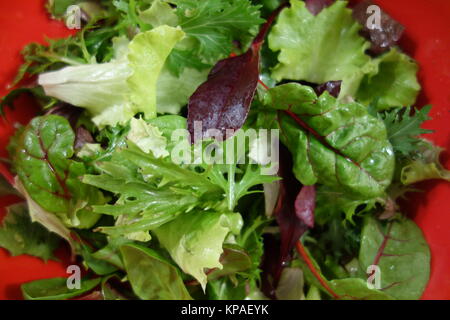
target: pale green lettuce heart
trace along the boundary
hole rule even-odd
[[[169,155],[169,153],[166,149],[167,145],[167,139],[162,134],[157,127],[151,124],[147,123],[144,119],[140,118],[141,119],[132,118],[130,122],[130,130],[127,136],[127,139],[137,145],[143,152],[147,153],[151,152],[156,158],[165,157]]]
[[[176,219],[154,230],[154,231],[160,242],[169,252],[172,258],[184,272],[193,276],[201,285],[204,290],[207,282],[207,276],[204,269],[221,268],[220,257],[223,251],[223,243],[226,237],[230,232],[237,233],[242,225],[242,217],[237,213],[233,213],[225,214],[217,212],[199,211],[194,211],[180,216]]]
[[[85,108],[92,114],[94,123],[101,127],[108,125],[124,124],[136,114],[140,112],[144,113],[146,119],[156,117],[157,84],[160,73],[168,56],[176,43],[184,37],[184,33],[181,29],[164,25],[137,35],[128,45],[128,55],[123,54],[123,45],[120,46],[121,50],[120,58],[107,63],[97,64],[91,64],[67,67],[57,71],[40,74],[38,82],[44,89],[46,94],[73,105]]]

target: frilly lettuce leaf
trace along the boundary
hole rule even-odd
[[[182,29],[166,26],[161,26],[152,30],[138,34],[128,45],[128,55],[108,63],[83,65],[67,67],[57,71],[41,74],[38,81],[43,87],[47,95],[60,99],[73,105],[86,108],[94,116],[93,120],[98,126],[113,125],[126,122],[139,112],[143,112],[146,118],[152,118],[156,116],[157,84],[158,78],[166,59],[175,45],[184,35]]]
[[[167,144],[167,140],[161,133],[158,128],[146,122],[144,119],[140,118],[141,119],[132,118],[130,122],[130,131],[128,132],[127,139],[137,145],[140,149],[146,153],[152,152],[156,158],[165,157],[169,155],[168,151],[166,149]]]
[[[154,230],[154,231],[160,242],[169,252],[172,258],[180,267],[184,272],[193,276],[201,285],[204,290],[207,282],[207,276],[205,273],[205,269],[217,268],[222,269],[222,265],[219,260],[223,250],[223,243],[227,235],[231,232],[238,233],[242,225],[242,217],[237,213],[232,213],[226,214],[210,211],[194,211],[180,216],[177,219],[162,226]]]
[[[272,77],[278,81],[285,79],[306,81],[319,84],[330,81],[343,80],[340,96],[354,96],[365,73],[371,71],[370,57],[364,53],[370,47],[369,43],[359,35],[361,27],[352,17],[352,11],[346,8],[347,1],[337,1],[329,7],[324,9],[316,16],[309,12],[303,1],[291,0],[291,7],[282,11],[276,24],[269,35],[269,48],[274,51],[279,51],[278,62],[272,72]]]
[[[356,99],[363,103],[368,104],[378,97],[377,106],[378,110],[385,110],[393,107],[410,106],[414,104],[421,87],[417,79],[418,66],[416,62],[406,55],[400,52],[396,48],[392,48],[390,51],[375,59],[372,62],[374,69],[364,77],[356,95]]]
[[[294,83],[290,83],[270,89],[264,99],[265,105],[279,111],[280,140],[288,147],[293,156],[294,164],[293,170],[297,179],[305,185],[311,185],[319,183],[363,199],[373,198],[381,195],[390,184],[394,173],[395,159],[392,147],[388,140],[385,126],[383,122],[369,114],[366,107],[358,103],[340,103],[326,91],[318,98],[312,88]],[[313,132],[309,132],[297,122],[302,121]]]
[[[180,29],[167,26],[160,26],[150,31],[138,34],[130,43],[129,48],[128,60],[134,73],[128,78],[127,83],[131,89],[131,101],[138,112],[144,112],[146,118],[152,118],[156,116],[156,106],[157,96],[156,94],[158,78],[166,60],[176,43],[184,37],[184,32]]]
[[[145,23],[150,24],[154,28],[158,27],[162,25],[168,25],[174,27],[178,25],[178,17],[175,12],[175,9],[170,6],[170,4],[162,0],[154,0],[151,5],[148,9],[140,13],[139,18]]]
[[[401,175],[401,182],[405,185],[409,185],[418,182],[431,179],[442,179],[450,182],[450,170],[448,170],[440,163],[440,154],[445,150],[424,139],[421,145],[414,160],[411,161],[402,168]]]

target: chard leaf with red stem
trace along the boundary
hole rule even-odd
[[[29,195],[42,209],[55,214],[69,227],[75,226],[80,228],[92,226],[100,217],[89,210],[88,204],[98,204],[104,201],[100,192],[96,189],[82,183],[80,179],[86,172],[85,164],[73,160],[75,135],[69,123],[65,118],[55,115],[47,115],[34,118],[29,125],[25,127],[23,131],[17,139],[17,146],[13,156],[14,168],[21,182]]]
[[[281,142],[288,147],[294,158],[294,165],[293,170],[297,179],[305,185],[313,185],[319,183],[334,189],[341,190],[363,199],[367,199],[380,196],[390,184],[393,176],[395,161],[394,153],[388,139],[385,125],[381,120],[374,117],[369,114],[366,107],[356,102],[348,103],[339,102],[326,91],[318,98],[312,88],[293,83],[289,83],[270,89],[264,99],[265,106],[278,110],[278,120]]]
[[[420,298],[428,282],[430,274],[430,250],[421,230],[413,221],[403,217],[398,217],[387,223],[382,223],[373,217],[367,216],[364,221],[361,240],[359,259],[362,269],[366,271],[369,266],[374,265],[380,267],[381,279],[381,287],[383,291],[398,299],[407,300]]]

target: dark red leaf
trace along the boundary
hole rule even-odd
[[[66,103],[60,103],[51,108],[45,113],[46,115],[51,114],[61,116],[67,119],[72,127],[74,129],[75,129],[77,122],[83,111],[83,109]]]
[[[280,275],[281,275],[282,266],[280,264],[280,241],[272,234],[264,234],[264,253],[260,267],[262,271],[261,278],[261,289],[265,296],[271,299],[276,299],[276,294],[275,294]]]
[[[245,54],[219,61],[210,73],[206,82],[202,84],[190,98],[188,108],[188,129],[194,141],[213,136],[219,140],[223,140],[227,129],[237,130],[241,128],[247,117],[252,100],[258,83],[259,75],[259,49],[253,46]],[[195,121],[201,123],[201,136],[194,136]],[[222,135],[221,138],[214,135],[209,129],[218,129]]]
[[[305,3],[308,10],[314,15],[316,15],[320,13],[323,9],[332,5],[335,1],[336,0],[305,0]]]
[[[303,186],[303,187],[297,197],[295,203],[295,209],[297,218],[302,222],[309,228],[314,228],[314,215],[315,203],[316,195],[315,186]]]
[[[86,143],[93,143],[95,142],[93,138],[91,133],[83,126],[81,126],[76,129],[76,135],[74,148],[77,150],[81,149]]]
[[[235,131],[241,128],[247,118],[248,112],[256,90],[259,78],[260,56],[260,49],[266,35],[275,18],[282,9],[288,5],[286,2],[273,12],[261,29],[247,52],[239,56],[232,57],[219,61],[211,71],[206,82],[199,87],[190,98],[188,106],[188,129],[191,135],[191,143],[201,139],[213,137],[219,140],[223,140],[227,137],[227,130]],[[197,132],[197,123],[202,132]],[[215,132],[207,130],[220,130]]]
[[[313,86],[315,92],[319,97],[323,92],[328,91],[333,97],[338,98],[339,94],[340,94],[342,81],[330,81],[319,85]]]
[[[371,54],[378,55],[389,50],[389,49],[397,44],[403,34],[405,28],[398,22],[388,15],[388,14],[381,10],[380,29],[376,28],[370,29],[367,23],[368,19],[374,14],[371,12],[367,12],[368,7],[376,4],[370,0],[364,0],[356,5],[353,10],[353,17],[364,26],[362,31],[362,35],[371,41],[372,45],[370,49]]]
[[[274,211],[275,217],[280,229],[280,241],[278,246],[273,243],[274,239],[267,239],[265,243],[265,255],[262,266],[263,272],[263,292],[269,297],[273,297],[283,268],[291,259],[291,253],[296,243],[306,231],[314,226],[315,190],[314,186],[302,186],[295,177],[292,170],[292,159],[290,154],[286,147],[280,145],[280,169],[279,174],[282,179],[280,183],[280,192],[277,205]]]
[[[289,83],[293,82],[312,87],[314,90],[317,96],[321,95],[326,91],[331,95],[336,98],[338,98],[339,94],[340,94],[342,81],[341,80],[337,81],[330,81],[325,83],[319,84],[313,83],[306,81],[301,80],[299,81],[282,81],[281,84]]]

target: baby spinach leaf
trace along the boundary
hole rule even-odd
[[[86,171],[85,164],[71,160],[74,153],[73,147],[75,140],[75,135],[68,121],[64,117],[53,115],[34,118],[31,122],[23,131],[19,138],[15,156],[15,169],[21,182],[32,199],[45,210],[58,215],[65,224],[84,228],[92,226],[98,219],[98,215],[83,210],[87,204],[101,201],[101,196],[98,191],[89,186],[82,183],[80,178]]]
[[[430,271],[430,251],[426,241],[423,236],[422,232],[414,222],[406,218],[401,217],[383,225],[373,217],[367,216],[364,222],[359,258],[363,270],[367,270],[369,266],[374,265],[380,267],[381,285],[384,292],[399,299],[419,299],[421,296],[429,279]]]
[[[159,255],[158,253],[151,249],[136,245],[121,246],[121,250],[128,277],[134,291],[141,299],[152,300],[192,300],[184,284],[180,274],[176,267],[172,265]]]
[[[277,299],[282,300],[304,300],[304,281],[302,269],[293,267],[283,268],[279,283],[276,290],[276,295]]]
[[[362,279],[356,278],[349,278],[345,279],[334,280],[330,281],[330,287],[340,296],[340,300],[396,300],[391,296],[383,291],[378,290],[369,288],[366,281]]]
[[[340,103],[326,91],[318,98],[312,88],[293,83],[289,83],[269,90],[264,99],[265,105],[283,112],[278,112],[278,120],[281,132],[280,138],[294,156],[294,173],[297,179],[306,186],[320,183],[334,189],[338,189],[361,198],[371,198],[381,195],[391,182],[394,170],[395,159],[392,147],[387,138],[386,129],[382,121],[370,115],[365,106],[357,103]]]
[[[0,246],[8,250],[12,256],[27,254],[42,258],[43,260],[54,259],[53,251],[58,247],[60,238],[47,230],[40,224],[31,221],[26,205],[22,203],[11,206],[7,208],[8,213],[3,220],[0,230]]]
[[[28,300],[63,300],[68,299],[79,296],[90,291],[100,284],[102,278],[98,278],[86,280],[81,280],[81,284],[80,289],[69,289],[67,285],[67,278],[53,278],[51,279],[46,279],[29,282],[22,285],[21,288],[24,298]]]

